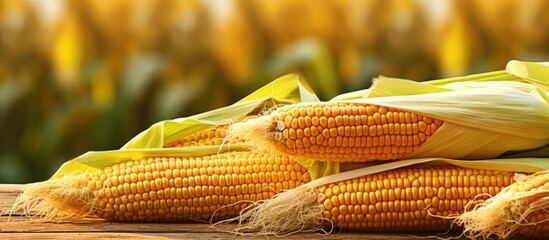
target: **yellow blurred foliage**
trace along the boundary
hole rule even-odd
[[[69,17],[60,27],[57,34],[54,37],[51,55],[53,68],[57,75],[57,79],[62,87],[66,88],[69,90],[73,90],[74,86],[78,85],[80,70],[83,60],[85,47],[83,43],[83,34],[79,31],[83,31],[83,30],[73,17]]]
[[[443,32],[440,49],[438,52],[438,57],[442,73],[446,76],[454,76],[465,75],[469,64],[470,38],[467,27],[462,19],[457,19],[448,23],[448,24]]]

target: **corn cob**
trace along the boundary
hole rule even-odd
[[[319,202],[324,208],[323,216],[342,229],[356,231],[447,231],[452,222],[435,216],[445,217],[462,213],[465,207],[472,201],[479,203],[496,194],[512,182],[512,174],[505,172],[459,168],[409,168],[395,170],[358,178],[342,181],[319,187]],[[475,198],[479,193],[481,197]]]
[[[164,144],[164,148],[178,147],[199,146],[206,146],[227,144],[234,143],[240,143],[244,141],[236,136],[226,137],[228,136],[227,131],[229,127],[229,124],[223,124],[210,127],[204,130],[198,131],[183,137],[177,140],[168,142],[169,143]],[[256,118],[256,115],[250,115],[236,121],[239,122]]]
[[[304,103],[285,106],[277,109],[270,120],[270,125],[267,131],[267,136],[271,136],[268,143],[273,145],[277,151],[290,155],[310,158],[315,160],[334,161],[389,160],[400,159],[414,152],[442,126],[443,122],[439,120],[409,112],[381,106],[369,104],[324,102],[326,103]]]
[[[344,180],[326,181],[325,179],[339,179],[336,175],[314,181],[276,196],[251,210],[241,214],[238,218],[228,220],[224,222],[236,220],[247,222],[234,231],[258,231],[264,234],[284,234],[302,231],[311,231],[334,227],[338,229],[353,231],[385,232],[406,231],[446,231],[452,227],[452,220],[448,217],[462,213],[465,208],[471,208],[485,201],[490,195],[494,195],[513,182],[513,174],[509,172],[472,169],[457,167],[407,167]],[[341,173],[342,176],[348,173]]]
[[[231,152],[215,155],[189,158],[163,157],[145,159],[120,163],[92,175],[83,175],[77,180],[69,178],[55,179],[29,186],[18,200],[15,208],[31,209],[51,219],[76,219],[91,214],[109,221],[154,222],[204,220],[234,217],[245,207],[252,202],[270,198],[277,192],[295,187],[310,181],[308,170],[286,156],[276,156],[245,151],[243,152]],[[67,186],[69,182],[75,186]]]
[[[194,133],[184,137],[176,141],[171,142],[164,145],[164,148],[179,147],[196,146],[200,146],[221,145],[227,136],[228,125],[219,125],[200,131]],[[227,143],[232,143],[243,142],[235,136],[230,139]]]
[[[549,172],[546,171],[526,177],[503,190],[497,195],[471,211],[467,211],[456,219],[456,223],[464,226],[464,235],[472,239],[493,237],[506,238],[516,233],[531,238],[536,238],[545,239],[549,238]]]

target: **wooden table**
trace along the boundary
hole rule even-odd
[[[116,223],[106,222],[92,218],[88,223],[59,223],[45,222],[36,220],[32,221],[27,217],[20,214],[13,214],[8,223],[8,216],[0,216],[0,239],[25,239],[29,238],[38,239],[81,239],[85,238],[104,239],[122,238],[137,239],[237,239],[245,238],[248,239],[266,239],[266,237],[240,236],[236,236],[233,234],[221,232],[209,228],[210,224],[202,223],[149,223],[143,224],[139,223]],[[418,239],[418,236],[403,234],[348,233],[347,231],[342,233],[333,233],[328,235],[313,233],[304,233],[291,235],[282,239],[374,239],[385,240],[389,239],[404,240]],[[20,192],[22,185],[0,184],[0,210],[9,209]],[[423,236],[420,238],[429,239],[437,239]],[[280,239],[275,236],[270,239]],[[440,237],[449,237],[447,234]]]

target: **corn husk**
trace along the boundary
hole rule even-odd
[[[424,83],[392,78],[378,78],[370,89],[341,95],[331,100],[331,102],[343,102],[379,105],[404,110],[444,121],[443,125],[418,149],[405,158],[415,158],[438,157],[458,159],[482,159],[499,157],[507,153],[518,153],[543,147],[549,144],[549,96],[545,90],[549,84],[549,76],[531,74],[526,70],[520,71],[521,76],[513,75],[520,65],[529,70],[549,69],[546,65],[542,64],[511,61],[508,70],[459,78],[433,81]],[[240,124],[234,124],[232,130],[235,135],[251,141],[258,150],[275,151],[271,134],[263,134],[271,116],[250,120]]]
[[[452,165],[461,167],[516,172],[532,173],[549,169],[549,159],[545,158],[494,159],[474,161],[455,160],[440,158],[425,158],[421,159],[409,159],[374,165],[332,175],[317,179],[301,186],[276,195],[274,198],[255,203],[244,209],[238,217],[218,222],[213,226],[218,227],[228,223],[237,222],[239,225],[228,231],[236,234],[247,235],[268,235],[285,236],[300,232],[331,232],[330,227],[326,230],[327,225],[323,215],[324,209],[318,202],[317,188],[328,184],[404,167],[413,166],[445,166]]]
[[[413,92],[408,91],[406,88],[402,87],[400,91],[397,89],[392,89],[391,92],[379,92],[375,94],[371,94],[372,89],[367,89],[341,94],[333,98],[332,101],[346,100],[364,98],[369,98],[383,96],[404,95],[426,93],[430,93],[430,91],[445,91],[445,88],[452,88],[452,86],[458,86],[462,84],[486,83],[490,85],[497,85],[493,82],[504,82],[527,83],[532,85],[544,91],[549,91],[549,84],[548,80],[549,72],[549,62],[527,62],[511,60],[507,65],[505,70],[496,71],[465,76],[426,81],[421,83],[434,87],[429,89],[427,86],[423,86],[421,90],[417,90]],[[392,78],[381,76],[377,79],[407,80],[406,79]]]
[[[90,152],[84,154],[63,164],[59,170],[51,178],[57,178],[72,174],[85,172],[91,174],[115,164],[127,161],[136,160],[152,156],[192,156],[203,155],[232,150],[241,150],[247,147],[241,144],[228,144],[221,146],[199,147],[188,147],[177,149],[162,149],[164,143],[173,141],[213,126],[228,124],[251,114],[259,114],[266,108],[287,104],[302,102],[320,101],[306,81],[297,75],[287,75],[277,79],[232,105],[193,116],[158,122],[153,125],[133,138],[119,150],[112,151]],[[308,160],[304,160],[302,164],[310,170],[311,174],[315,178],[339,172],[339,165],[335,163],[327,163]]]

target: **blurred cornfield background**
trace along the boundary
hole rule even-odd
[[[375,76],[381,75],[412,79],[419,81],[503,69],[509,59],[549,61],[549,0],[453,0],[340,1],[290,0],[269,1],[181,0],[166,1],[92,0],[1,0],[0,7],[0,182],[22,183],[47,179],[63,162],[91,150],[109,150],[119,148],[132,137],[157,121],[191,115],[231,104],[259,87],[284,74],[295,72],[305,77],[322,99],[328,99],[339,93],[368,87]]]

